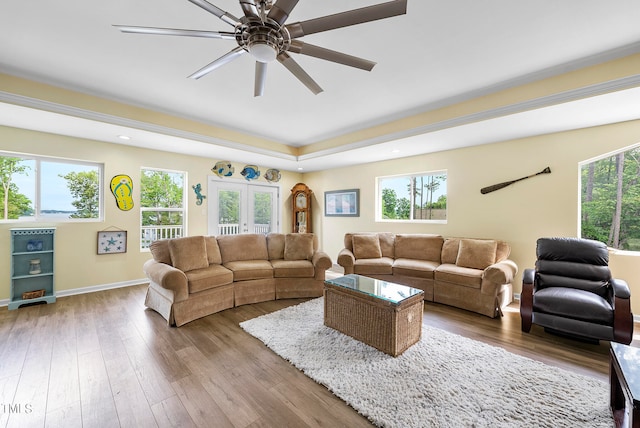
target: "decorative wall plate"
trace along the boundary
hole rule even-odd
[[[243,169],[241,173],[242,176],[247,180],[254,180],[260,177],[260,172],[257,166],[253,165],[246,165]]]
[[[234,168],[230,162],[228,161],[218,161],[212,169],[212,173],[213,172],[220,177],[227,177],[231,176],[234,172]]]
[[[281,174],[279,170],[275,169],[271,168],[273,169],[268,169],[264,175],[264,178],[269,182],[278,182],[281,178]]]

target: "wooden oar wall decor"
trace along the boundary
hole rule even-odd
[[[483,195],[506,187],[511,185],[517,182],[542,174],[546,174],[551,173],[550,167],[546,167],[545,169],[535,174],[509,181],[482,188],[480,191]]]

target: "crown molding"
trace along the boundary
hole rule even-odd
[[[640,86],[640,74],[635,75],[596,84],[550,95],[474,113],[400,131],[390,133],[331,148],[302,155],[298,157],[299,161],[314,159],[325,156],[335,154],[401,139],[429,133],[487,120],[498,118],[579,100],[623,90],[635,88]]]
[[[93,111],[48,101],[11,93],[4,91],[0,91],[0,102],[26,107],[58,114],[130,128],[137,129],[154,133],[201,142],[233,149],[245,151],[291,161],[297,161],[296,156],[279,152],[206,135],[122,117]]]

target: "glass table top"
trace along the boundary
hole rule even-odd
[[[419,294],[423,294],[422,290],[386,281],[354,274],[349,274],[333,279],[327,279],[325,282],[333,285],[358,291],[371,296],[397,304],[411,297]]]
[[[629,387],[633,400],[637,403],[640,399],[640,348],[634,347],[613,342],[610,345],[615,356],[619,366],[624,375],[626,382]]]

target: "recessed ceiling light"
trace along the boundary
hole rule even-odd
[[[298,171],[301,171],[305,168],[300,167],[297,168]]]
[[[118,135],[118,138],[124,140],[129,140],[132,138],[126,135]]]
[[[399,149],[396,149],[392,150],[392,153],[400,153],[400,150]]]

